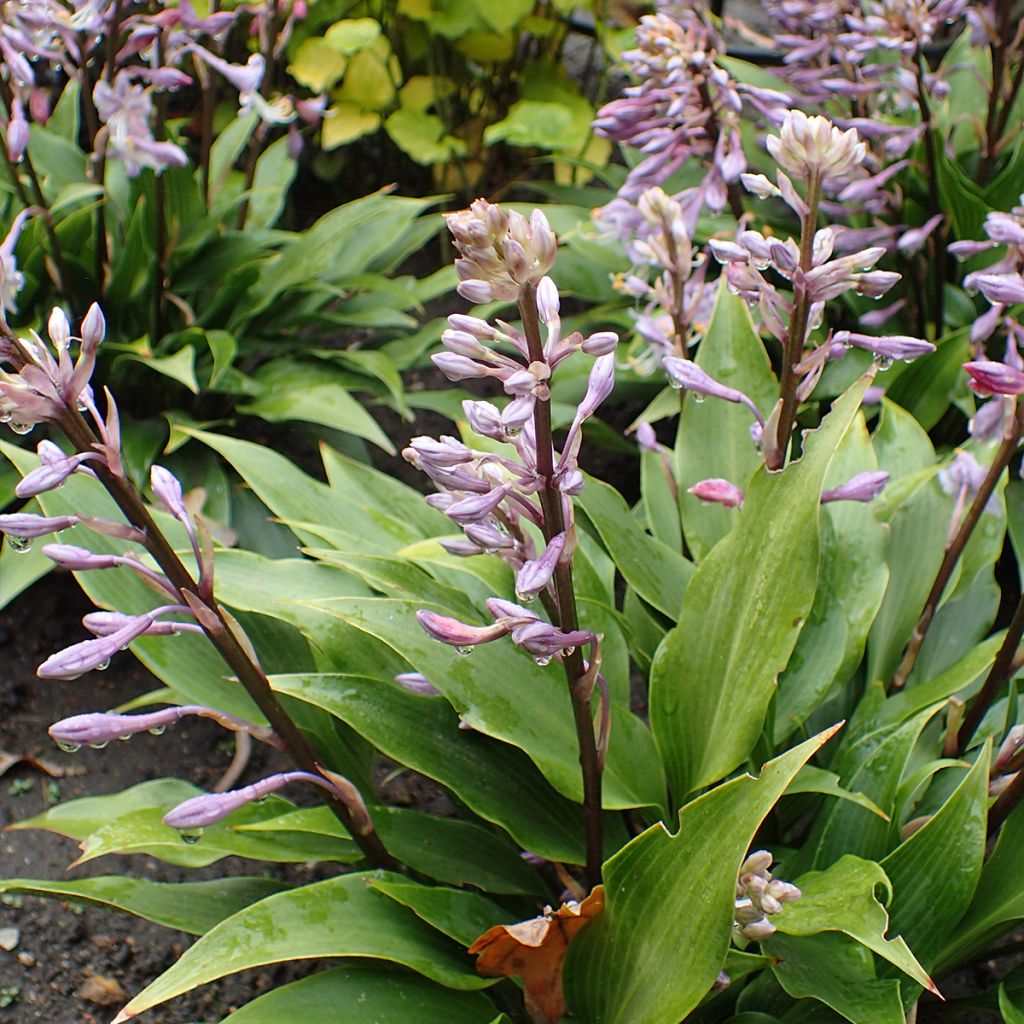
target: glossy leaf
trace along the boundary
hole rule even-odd
[[[223,921],[189,948],[179,960],[126,1005],[116,1019],[120,1023],[198,986],[247,968],[286,961],[326,957],[353,956],[390,961],[410,968],[450,988],[467,990],[488,986],[490,982],[477,976],[463,951],[403,907],[369,887],[374,875],[352,873],[271,896]]]
[[[839,777],[836,773],[811,765],[804,765],[786,791],[786,795],[809,793],[831,796],[850,801],[887,821],[890,817],[871,800],[862,793],[849,791],[839,784]]]
[[[197,935],[208,931],[221,921],[249,905],[286,888],[284,884],[273,879],[253,877],[230,877],[198,882],[168,883],[124,876],[101,876],[79,880],[61,881],[26,879],[0,880],[0,892],[33,895],[114,908],[167,927]]]
[[[722,477],[744,489],[762,459],[748,431],[754,419],[747,407],[717,400],[703,401],[688,395],[682,408],[675,451],[683,523],[688,547],[698,562],[708,555],[717,542],[731,530],[737,521],[736,511],[702,502],[687,490],[703,478]],[[724,385],[745,392],[766,416],[778,398],[778,385],[745,301],[728,289],[722,277],[711,322],[694,359],[703,370]]]
[[[832,731],[811,739],[764,766],[758,779],[745,775],[732,779],[686,805],[679,813],[679,830],[673,837],[661,823],[651,827],[618,852],[605,865],[606,908],[603,914],[586,928],[570,948],[563,981],[570,1009],[577,1018],[610,1024],[675,1024],[695,1008],[714,982],[729,949],[737,872],[757,828],[807,759],[827,740]]]
[[[802,894],[798,901],[785,904],[781,912],[773,916],[772,922],[781,934],[791,936],[807,936],[825,932],[842,932],[888,961],[926,988],[934,992],[934,985],[901,936],[887,938],[889,918],[884,905],[878,898],[878,891],[884,892],[886,905],[892,898],[891,884],[880,864],[847,854],[825,871],[808,873],[796,880]]]
[[[371,962],[350,965],[319,973],[276,989],[235,1010],[230,1017],[231,1024],[368,1024],[435,1024],[442,1020],[447,1024],[492,1024],[496,1006],[482,993],[450,990],[401,968]]]
[[[679,625],[663,640],[652,665],[650,697],[652,727],[674,793],[680,796],[725,776],[750,754],[776,687],[777,675],[785,668],[813,602],[818,570],[819,498],[829,464],[858,412],[860,399],[869,379],[864,378],[836,404],[820,429],[807,437],[806,455],[781,473],[770,474],[763,470],[754,476],[737,526],[701,564],[686,591]]]
[[[397,880],[393,877],[370,880],[371,887],[413,911],[417,916],[464,947],[469,947],[478,936],[494,925],[508,918],[508,911],[480,894],[436,885],[426,885],[406,880]]]

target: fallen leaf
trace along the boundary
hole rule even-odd
[[[467,952],[478,956],[476,967],[479,973],[489,977],[514,975],[523,978],[525,1006],[534,1024],[556,1024],[564,1016],[566,1009],[562,988],[562,969],[568,945],[579,931],[604,909],[604,889],[598,885],[583,902],[569,901],[555,911],[547,906],[542,916],[515,924],[494,926],[475,940]]]
[[[78,998],[100,1006],[109,1006],[123,1002],[128,998],[127,994],[121,986],[115,979],[98,974],[88,977],[75,993]]]

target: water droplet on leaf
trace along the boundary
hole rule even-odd
[[[180,837],[183,842],[190,845],[194,845],[200,841],[204,833],[203,828],[200,827],[196,828],[188,828],[179,830]]]
[[[22,554],[27,553],[31,550],[33,541],[32,538],[9,534],[7,536],[7,546],[16,553]]]

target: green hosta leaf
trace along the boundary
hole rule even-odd
[[[588,477],[583,490],[575,501],[593,524],[601,540],[622,576],[643,599],[674,621],[682,604],[683,594],[694,570],[693,565],[679,553],[641,529],[618,491],[602,481]]]
[[[348,61],[344,53],[322,38],[310,38],[303,41],[295,52],[293,59],[287,69],[290,75],[301,85],[305,86],[315,92],[321,92],[332,87],[342,78],[348,65]]]
[[[1004,984],[1000,984],[998,994],[998,999],[999,1011],[1002,1016],[1004,1024],[1024,1024],[1024,1009],[1016,1005],[1012,1002]]]
[[[558,149],[563,146],[572,127],[573,119],[570,110],[561,103],[532,100],[520,100],[510,108],[508,116],[502,120],[489,125],[484,131],[484,144],[490,146],[503,141],[515,146]]]
[[[898,981],[892,980],[876,980],[872,960],[855,942],[841,934],[826,933],[803,938],[776,935],[762,944],[775,960],[771,970],[787,993],[797,999],[812,998],[825,1004],[854,1024],[906,1024]]]
[[[542,668],[508,641],[479,646],[466,658],[427,636],[414,617],[420,603],[385,599],[342,599],[321,607],[323,611],[385,643],[442,691],[465,722],[477,731],[522,748],[558,790],[575,801],[582,798],[582,784],[568,692],[560,664]],[[610,809],[661,804],[661,780],[657,756],[645,727],[625,707],[612,708],[616,724],[609,747],[604,776],[604,805]]]
[[[427,165],[448,160],[455,156],[465,155],[467,147],[463,140],[445,133],[445,124],[440,117],[420,110],[403,107],[391,114],[384,122],[384,128],[394,143],[414,161]]]
[[[797,902],[785,904],[783,910],[771,919],[782,935],[807,936],[825,932],[843,932],[884,958],[927,989],[936,993],[934,985],[901,937],[886,938],[890,920],[884,905],[877,897],[877,889],[884,891],[886,905],[892,898],[892,887],[886,873],[879,864],[847,854],[825,871],[805,875],[796,880],[802,894]]]
[[[332,969],[273,990],[233,1012],[229,1024],[369,1024],[438,1024],[492,1024],[496,1007],[483,993],[458,991],[444,988],[420,976],[390,965],[367,963]]]
[[[390,106],[395,98],[396,91],[395,84],[401,77],[401,70],[386,37],[379,35],[350,57],[349,64],[337,95],[338,99],[356,104],[366,110],[380,111]]]
[[[208,931],[221,921],[249,905],[287,887],[274,879],[251,877],[233,877],[189,883],[166,883],[124,876],[101,876],[82,880],[62,881],[18,879],[0,881],[0,893],[20,893],[111,907],[167,927],[197,935]]]
[[[664,452],[641,451],[640,470],[641,492],[647,525],[652,535],[673,550],[678,551],[682,549],[682,536],[675,482],[670,475],[672,471]]]
[[[373,18],[343,19],[334,23],[327,30],[324,36],[325,41],[338,52],[349,55],[365,48],[374,42],[381,33],[381,24]]]
[[[760,731],[780,673],[786,665],[813,602],[818,570],[819,499],[828,466],[855,418],[869,378],[865,377],[837,402],[819,430],[808,436],[804,457],[777,475],[761,470],[753,478],[738,523],[699,567],[685,593],[679,625],[667,635],[656,654],[651,675],[651,723],[674,793],[683,795],[724,776],[747,758]]]
[[[780,683],[774,721],[776,744],[781,744],[795,729],[799,729],[835,686],[843,684],[861,662],[869,630],[885,594],[888,572],[885,558],[888,546],[888,528],[877,520],[870,503],[834,502],[824,507],[821,514],[821,555],[818,584],[812,608]],[[857,416],[829,469],[825,483],[826,487],[838,486],[858,473],[877,469],[877,463],[862,414]]]
[[[565,990],[570,1009],[577,1018],[609,1024],[675,1024],[691,1012],[710,989],[724,963],[730,945],[737,872],[758,827],[799,769],[835,730],[816,736],[764,766],[758,779],[743,774],[686,805],[679,813],[679,830],[673,837],[660,822],[640,835],[605,864],[606,909],[571,944],[565,966]]]
[[[150,354],[124,354],[119,358],[137,362],[160,374],[169,378],[183,385],[194,394],[198,394],[200,389],[195,372],[195,349],[190,345],[185,345],[172,355],[164,356],[157,356]]]
[[[373,890],[368,884],[379,875],[350,874],[273,895],[225,920],[196,942],[178,961],[125,1006],[116,1020],[124,1021],[200,985],[251,967],[286,961],[325,957],[353,956],[384,960],[404,965],[447,987],[466,990],[484,987],[494,982],[477,977],[467,956],[456,945],[389,898]]]
[[[473,885],[485,891],[512,894],[539,894],[539,881],[536,875],[524,862],[515,846],[495,832],[468,821],[437,817],[410,809],[381,806],[372,811],[376,828],[386,848],[402,863],[429,877],[455,885]],[[333,836],[345,836],[342,827],[329,808],[322,806],[290,811],[278,817],[239,827],[243,831],[278,832],[303,832]]]
[[[805,765],[787,789],[785,795],[795,795],[803,793],[813,793],[831,796],[850,801],[878,816],[885,821],[889,821],[889,816],[871,800],[862,793],[849,791],[839,784],[839,776],[835,773],[810,765]]]
[[[975,765],[934,816],[880,863],[893,887],[893,899],[889,907],[891,928],[902,936],[925,966],[933,965],[954,927],[969,907],[981,874],[986,840],[990,748],[987,743]],[[923,880],[942,878],[942,900],[936,900]]]
[[[397,881],[390,877],[370,882],[373,888],[413,911],[417,916],[463,946],[468,947],[486,930],[508,919],[508,911],[480,894],[438,886],[430,886],[405,880]]]
[[[225,185],[233,167],[241,154],[259,121],[259,117],[253,110],[238,117],[218,133],[211,147],[210,160],[210,176],[209,181],[211,199],[216,198],[217,194]]]
[[[295,420],[323,425],[367,439],[390,454],[395,454],[394,446],[362,404],[354,398],[344,383],[327,368],[285,360],[276,360],[261,369],[254,378],[263,390],[261,394],[238,407],[242,411],[276,423]]]
[[[249,203],[245,227],[249,231],[273,227],[280,215],[289,189],[297,172],[297,161],[289,154],[287,137],[282,137],[267,148],[256,162],[253,183],[249,196]]]
[[[746,407],[722,401],[699,402],[691,395],[684,404],[677,437],[675,454],[683,520],[688,546],[698,563],[737,522],[736,511],[705,503],[687,492],[689,487],[703,479],[720,476],[744,488],[762,460],[750,437],[751,413]],[[778,398],[778,385],[744,299],[729,291],[722,279],[710,325],[694,361],[721,384],[744,391],[766,415]]]
[[[555,792],[519,748],[490,740],[477,732],[460,729],[458,716],[444,699],[417,697],[385,681],[341,675],[297,676],[272,676],[274,689],[321,708],[345,722],[391,758],[449,787],[475,814],[504,828],[522,848],[528,849],[549,860],[579,864],[583,862],[583,827],[581,809]]]

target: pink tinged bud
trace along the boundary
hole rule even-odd
[[[655,431],[652,425],[645,421],[639,421],[636,426],[635,435],[638,444],[641,449],[645,451],[658,452],[660,448]]]
[[[72,571],[83,571],[93,569],[106,569],[118,566],[122,561],[119,556],[107,554],[97,554],[85,548],[64,544],[48,544],[43,547],[42,552],[60,567]]]
[[[471,303],[478,304],[488,303],[496,297],[493,287],[488,282],[476,279],[468,279],[460,282],[457,287],[457,293]]]
[[[688,491],[704,502],[720,504],[727,508],[734,508],[743,507],[744,493],[740,488],[725,479],[719,478],[710,478],[694,484]]]
[[[502,426],[506,432],[517,432],[522,430],[533,416],[536,401],[533,395],[518,397],[509,402],[501,412],[500,417]]]
[[[833,343],[861,348],[872,352],[880,358],[894,360],[910,360],[935,352],[935,346],[929,342],[919,339],[899,335],[875,337],[840,330],[833,335]]]
[[[500,486],[482,494],[475,494],[455,502],[445,509],[445,514],[454,521],[462,525],[477,522],[491,514],[498,505],[504,500],[508,493],[508,487]]]
[[[515,628],[511,631],[511,638],[514,643],[536,657],[542,663],[557,654],[585,645],[593,640],[593,634],[586,631],[563,632],[548,623],[537,620]]]
[[[549,365],[535,360],[525,369],[511,373],[503,382],[504,389],[509,395],[525,396],[532,395],[541,387],[546,387],[546,383],[550,378],[551,370]]]
[[[408,459],[415,464],[428,464],[439,467],[447,468],[471,462],[475,454],[466,446],[452,437],[445,436],[438,440],[424,436],[413,438],[406,452],[411,452],[413,457]]]
[[[989,241],[976,241],[964,240],[950,243],[947,248],[950,253],[954,255],[957,259],[963,261],[990,249],[994,247],[996,243]]]
[[[7,126],[7,152],[10,159],[13,163],[20,163],[27,148],[30,133],[28,122],[25,117],[22,106],[18,100],[13,100],[11,116]]]
[[[483,549],[467,538],[444,538],[439,540],[439,543],[446,552],[457,557],[470,557],[483,553]]]
[[[83,641],[54,654],[37,668],[37,675],[41,678],[74,679],[86,672],[102,666],[118,652],[144,633],[152,622],[151,616],[143,615],[132,620],[124,628],[109,636]]]
[[[1003,437],[1004,427],[1007,415],[1007,411],[1003,398],[981,405],[969,423],[970,434],[973,439],[980,442],[990,442],[999,440]]]
[[[605,356],[614,352],[618,342],[618,336],[615,332],[605,331],[592,334],[583,341],[581,347],[583,352],[593,356]]]
[[[873,386],[866,389],[862,399],[862,405],[875,405],[881,403],[885,395],[886,388],[878,386]]]
[[[420,609],[416,614],[417,622],[432,639],[459,648],[466,648],[496,640],[508,634],[511,627],[500,623],[485,627],[472,626],[450,617],[440,615],[428,610]]]
[[[944,215],[937,214],[927,220],[924,225],[904,232],[897,240],[897,246],[904,255],[911,255],[920,251],[929,237],[944,219]]]
[[[1005,307],[1000,304],[989,306],[987,311],[975,320],[971,326],[970,335],[971,342],[976,345],[988,339],[997,330],[1005,312]]]
[[[494,438],[499,438],[504,434],[501,413],[498,408],[491,403],[484,401],[471,401],[467,400],[462,403],[463,410],[471,428],[475,433],[483,437]]]
[[[66,316],[60,308],[54,307],[50,314],[47,327],[48,335],[58,350],[66,349],[70,342],[70,326]]]
[[[982,274],[974,277],[974,284],[991,303],[1010,304],[1024,302],[1024,281],[1019,274]]]
[[[543,277],[537,288],[537,300],[538,314],[542,322],[549,324],[559,320],[560,301],[557,288],[553,280],[549,277]]]
[[[745,264],[750,261],[751,254],[747,249],[735,242],[711,239],[708,244],[717,260],[722,264],[733,262]]]
[[[83,350],[94,351],[105,338],[106,322],[102,311],[97,303],[92,303],[81,325],[81,334]]]
[[[557,485],[559,490],[563,495],[572,496],[579,495],[584,489],[585,479],[581,471],[576,466],[571,466],[557,474]]]
[[[507,534],[492,524],[485,523],[471,523],[464,528],[466,537],[481,549],[505,549],[515,547],[515,541]]]
[[[963,364],[970,378],[969,385],[974,392],[981,395],[1017,395],[1024,394],[1024,372],[1002,363],[986,360],[980,360]]]
[[[443,331],[441,339],[442,343],[449,351],[468,358],[477,359],[489,359],[491,354],[476,337],[467,332],[452,329]]]
[[[480,340],[489,340],[497,337],[498,331],[482,319],[464,314],[453,314],[448,317],[448,321],[452,329],[468,333]]]
[[[774,197],[781,194],[779,189],[763,174],[742,173],[739,178],[744,187],[755,196],[762,199]]]
[[[449,380],[454,381],[487,377],[493,375],[491,368],[467,357],[451,352],[437,353],[431,357],[434,364]]]
[[[189,515],[184,503],[181,484],[176,477],[163,467],[154,464],[151,469],[151,485],[155,495],[169,512],[177,519],[182,520],[188,519]]]
[[[101,458],[96,453],[85,453],[67,457],[62,455],[61,459],[41,466],[27,474],[17,485],[15,492],[18,497],[29,498],[49,491],[58,487],[87,460]]]
[[[519,600],[526,602],[532,601],[547,586],[564,551],[567,536],[562,532],[553,537],[540,558],[525,562],[516,577],[516,595]]]
[[[663,359],[663,365],[672,386],[703,396],[719,398],[737,404],[742,404],[751,410],[758,422],[763,423],[763,419],[752,400],[741,391],[723,385],[716,381],[691,360],[670,356]]]
[[[8,515],[0,515],[0,532],[9,536],[26,539],[39,537],[63,530],[74,525],[79,521],[77,516],[47,517],[29,514],[12,514]]]
[[[441,695],[441,691],[436,688],[426,677],[419,673],[405,673],[396,675],[395,680],[404,690],[417,696],[429,697]]]
[[[823,490],[820,500],[822,504],[842,500],[864,502],[869,502],[882,493],[890,478],[890,474],[883,471],[866,471],[856,475],[844,484],[836,488]]]

